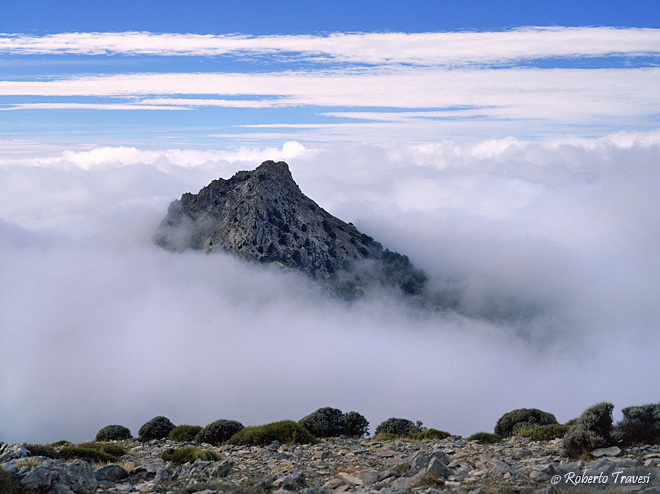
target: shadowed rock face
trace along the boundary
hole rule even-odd
[[[292,177],[287,164],[283,162],[266,161],[253,171],[239,171],[228,180],[216,179],[196,194],[186,193],[170,204],[167,215],[158,229],[155,241],[159,246],[174,251],[189,249],[203,250],[207,252],[226,251],[248,261],[273,264],[306,273],[310,277],[321,282],[333,293],[351,299],[361,297],[365,288],[378,284],[398,286],[407,294],[421,295],[426,276],[411,265],[407,257],[385,249],[371,237],[360,232],[354,226],[331,215],[302,193]]]

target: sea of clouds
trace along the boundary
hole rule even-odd
[[[129,148],[98,148],[0,162],[0,440],[26,442],[91,439],[106,424],[123,424],[136,435],[141,424],[159,414],[178,424],[207,424],[222,417],[253,425],[284,419],[299,419],[324,405],[364,414],[373,428],[388,417],[403,417],[460,435],[492,430],[499,416],[515,408],[533,407],[554,413],[564,423],[598,401],[613,401],[616,419],[625,406],[659,401],[660,299],[660,132],[640,134],[616,134],[598,139],[499,140],[476,142],[444,141],[417,146],[332,146],[316,149],[289,142],[281,148],[220,151],[148,151]],[[431,287],[457,294],[457,311],[423,311],[393,293],[376,294],[352,304],[333,299],[298,275],[243,263],[230,256],[166,252],[151,242],[170,201],[243,169],[253,169],[264,159],[285,159],[302,191],[323,208],[409,258],[428,274]]]

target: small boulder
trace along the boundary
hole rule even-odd
[[[100,481],[105,481],[116,482],[125,479],[129,477],[128,471],[119,465],[115,464],[109,464],[97,469],[94,473],[97,480]]]

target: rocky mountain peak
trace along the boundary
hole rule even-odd
[[[300,271],[321,282],[331,291],[347,298],[358,298],[366,288],[375,284],[397,285],[407,294],[421,294],[426,277],[422,272],[414,268],[406,256],[385,249],[371,237],[360,232],[353,224],[344,222],[330,214],[301,192],[285,162],[266,161],[252,171],[240,171],[227,180],[221,178],[213,181],[196,194],[186,193],[170,204],[167,215],[159,227],[155,241],[160,246],[173,251],[196,249],[208,252],[226,251],[248,261],[274,264],[284,268]]]

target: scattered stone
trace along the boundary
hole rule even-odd
[[[618,456],[622,453],[619,447],[614,446],[612,447],[604,448],[600,448],[592,451],[591,454],[593,457],[598,458],[604,456],[609,456],[614,457]]]
[[[561,441],[536,442],[514,437],[493,445],[469,443],[456,437],[430,442],[400,441],[373,442],[367,439],[330,438],[316,445],[223,446],[197,445],[218,455],[218,461],[197,460],[180,466],[159,457],[166,448],[185,448],[190,443],[178,443],[168,439],[139,443],[134,439],[118,441],[136,462],[105,465],[95,471],[86,463],[79,460],[69,463],[42,457],[19,457],[1,463],[2,468],[31,491],[41,494],[177,494],[184,493],[205,494],[242,493],[247,489],[256,494],[262,491],[274,494],[338,494],[345,491],[354,494],[395,494],[405,491],[417,494],[466,493],[481,494],[496,492],[527,494],[560,494],[571,492],[565,481],[566,476],[597,475],[601,473],[610,479],[615,471],[628,478],[650,476],[644,485],[616,486],[616,492],[638,492],[642,494],[660,494],[660,459],[649,455],[657,455],[657,445],[621,449],[617,457],[615,450],[592,461],[573,461],[561,455]],[[605,492],[585,485],[584,493]],[[556,485],[550,483],[557,475],[561,482]],[[21,451],[4,446],[3,451]]]

